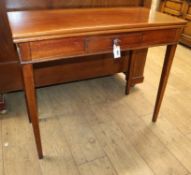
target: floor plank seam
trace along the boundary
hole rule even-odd
[[[191,134],[191,132],[186,133],[186,134],[181,131],[178,127],[172,124],[174,128],[175,127],[178,131],[179,132],[180,132],[182,136],[187,137],[187,135]],[[170,121],[169,120],[166,116],[165,119],[170,123],[172,122]],[[191,141],[190,138],[189,140]]]
[[[85,116],[84,120],[85,119],[89,126],[92,132],[93,132],[96,139],[99,144],[100,146],[101,144],[97,136],[97,135],[93,129],[91,125]],[[109,157],[108,156],[104,149],[103,150],[103,151],[105,155],[111,164],[111,165],[113,169],[116,174],[117,175],[119,174],[116,169],[113,163]],[[102,148],[102,147],[101,146],[101,148]]]
[[[145,159],[142,158],[142,156],[137,152],[137,150],[135,149],[136,152],[143,160],[151,171],[153,173],[153,175],[155,175],[155,173],[153,172],[152,168],[147,164],[147,162],[145,161]],[[119,125],[118,125],[118,123],[114,120],[114,118],[110,115],[110,117],[113,121],[115,121],[116,124],[119,128],[121,132],[125,135],[126,138],[126,136]],[[107,154],[106,155],[111,164],[114,169],[116,171],[116,174],[118,174],[117,171],[114,165],[113,165],[113,163],[110,158],[107,156]],[[132,110],[132,109],[131,109]],[[88,123],[89,123],[89,122]],[[93,132],[94,132],[94,131]],[[96,134],[95,135],[96,135]],[[96,137],[97,137],[97,136]],[[98,141],[99,141],[99,140]],[[131,143],[130,144],[131,144]],[[132,146],[133,146],[133,145]],[[105,152],[105,151],[104,151]]]
[[[183,165],[185,164],[181,164],[183,163],[179,160],[178,159],[171,151],[161,140],[149,127],[150,132],[154,133],[152,134],[155,135],[156,139],[157,137],[158,139],[161,144],[162,145],[166,148],[165,149],[169,150],[168,151],[177,161],[178,163],[179,161],[180,165],[182,165],[182,168],[183,166],[188,173],[190,171]],[[141,119],[144,123],[145,121]],[[144,158],[140,155],[143,159],[144,161]],[[149,164],[148,166],[150,167]],[[147,162],[146,161],[146,163],[147,163]],[[154,172],[154,174],[155,174],[155,173]]]
[[[79,175],[81,174],[79,168],[79,167],[75,159],[71,149],[65,135],[64,129],[63,131],[62,126],[60,122],[59,121],[59,116],[56,115],[55,119],[56,118],[57,121],[58,119],[58,124],[60,125],[61,131],[62,129],[64,139],[69,150],[72,157],[73,161],[75,165]]]
[[[137,116],[141,117],[139,118],[143,117],[152,116],[153,113],[152,112],[150,113],[145,114],[141,115],[136,114],[138,115]],[[152,121],[152,118],[151,119]]]
[[[189,172],[189,171],[185,166],[177,157],[167,146],[162,142],[164,141],[160,141],[162,140],[152,131],[153,130],[149,128],[150,132],[154,133],[152,134],[155,135],[156,139],[157,137],[158,139],[162,146],[163,145],[168,151],[177,161],[178,162],[179,162],[181,166],[182,164],[182,167],[184,167],[188,174]],[[146,122],[142,119],[141,118],[142,122],[144,122],[144,123]],[[154,122],[153,124],[155,124]]]
[[[113,163],[110,158],[106,155],[107,158],[113,169],[116,174],[116,175],[120,175],[119,174],[116,169]]]
[[[153,174],[154,175],[156,175],[156,173],[154,173],[153,169],[148,163],[142,155],[138,152],[136,148],[134,148],[134,146],[130,141],[131,146],[132,145],[136,152],[145,163],[151,171]],[[118,121],[117,123],[116,120],[114,118],[114,116],[113,118],[110,114],[110,116],[112,119],[113,120],[116,122],[117,125],[120,129],[120,130],[125,136],[126,139],[127,137],[125,133],[121,127],[118,123]],[[130,127],[128,123],[128,127],[129,127],[133,130],[131,126]]]
[[[137,116],[141,116],[129,105],[128,106],[132,112],[133,110],[134,112]],[[149,114],[140,115],[143,116],[151,114],[152,116],[152,112],[147,113]],[[112,116],[112,118],[113,118],[113,117]],[[152,118],[151,119],[152,121]]]
[[[86,164],[91,163],[97,160],[104,158],[106,158],[106,155],[102,156],[96,158],[83,163],[78,164],[78,166],[81,166]]]

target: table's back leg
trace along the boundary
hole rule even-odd
[[[28,115],[29,115],[32,122],[33,130],[35,138],[38,154],[38,155],[40,159],[43,158],[42,148],[40,134],[39,124],[38,117],[38,113],[36,100],[36,96],[34,82],[33,65],[31,64],[24,64],[26,65],[22,65],[22,69],[23,77],[24,86],[26,101],[28,108]]]
[[[166,87],[172,64],[176,49],[177,45],[178,44],[173,44],[175,45],[168,45],[167,48],[164,62],[163,67],[163,68],[160,81],[157,97],[154,110],[153,117],[152,121],[155,122],[157,121],[158,116],[162,101]]]
[[[132,81],[131,81],[133,77],[133,72],[135,61],[135,56],[136,58],[135,51],[131,50],[133,51],[130,51],[129,63],[128,70],[126,73],[126,88],[125,93],[127,96],[130,92],[130,88],[132,87]]]
[[[3,94],[0,94],[0,114],[5,114],[7,112],[6,105],[5,98]]]

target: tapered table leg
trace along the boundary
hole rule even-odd
[[[167,48],[164,62],[163,67],[163,68],[160,81],[157,97],[154,110],[153,117],[152,121],[155,122],[157,121],[158,116],[161,105],[163,98],[167,83],[170,71],[172,64],[176,49],[177,45],[178,44],[173,44],[175,45],[168,45]]]
[[[29,110],[29,105],[27,99],[26,101],[27,113],[28,115],[29,123],[31,123],[31,118]],[[25,100],[27,97],[26,96],[26,92],[25,95]]]
[[[133,72],[135,60],[135,51],[131,50],[133,51],[130,51],[129,65],[128,70],[126,73],[126,88],[125,93],[127,96],[130,92],[130,88],[132,87],[132,81],[131,81],[133,76]]]
[[[36,96],[34,83],[33,66],[32,64],[24,64],[26,65],[22,65],[23,80],[24,84],[25,93],[26,101],[28,108],[28,114],[30,117],[32,123],[34,135],[35,137],[36,145],[38,153],[39,158],[42,159],[43,157],[41,141],[40,134],[39,126],[38,115],[37,105],[36,100]]]

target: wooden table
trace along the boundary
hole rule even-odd
[[[75,57],[100,54],[113,52],[113,45],[120,46],[121,50],[126,51],[130,50],[130,56],[128,65],[126,65],[126,77],[127,83],[126,90],[126,94],[128,94],[130,90],[132,73],[132,67],[134,63],[134,50],[162,45],[167,45],[167,48],[160,82],[153,117],[153,122],[157,121],[157,118],[163,97],[173,59],[178,41],[186,22],[182,20],[156,12],[151,11],[148,9],[139,7],[137,8],[107,8],[85,9],[51,10],[35,11],[25,11],[9,12],[8,15],[13,37],[20,59],[20,63],[22,66],[23,80],[25,88],[26,100],[29,118],[32,123],[37,149],[39,158],[43,158],[38,118],[33,69],[33,64],[44,62],[50,62],[54,60],[67,59],[75,59]]]

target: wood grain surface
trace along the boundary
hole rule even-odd
[[[43,9],[66,8],[78,8],[97,7],[104,7],[123,6],[142,6],[144,5],[149,7],[151,4],[151,0],[108,0],[103,0],[105,1],[99,0],[72,0],[68,1],[62,0],[13,0],[15,1],[9,0],[5,0],[6,4],[6,8],[9,10],[13,10],[30,9]]]
[[[19,10],[27,10],[50,9],[71,8],[94,7],[106,7],[129,6],[145,6],[149,8],[151,5],[151,0],[121,0],[117,1],[111,0],[104,1],[96,0],[79,0],[65,1],[35,0],[14,0],[16,1],[8,0],[1,0],[0,11],[2,20],[0,25],[2,26],[0,30],[5,30],[1,34],[0,40],[1,44],[0,51],[1,56],[0,57],[0,93],[6,93],[11,91],[22,90],[23,88],[21,79],[21,70],[18,64],[18,56],[12,42],[12,35],[9,29],[9,23],[7,22],[6,11]],[[71,81],[86,79],[92,77],[92,75],[96,76],[97,68],[95,71],[95,67],[87,67],[88,62],[84,63],[78,63],[79,65],[71,63],[71,70],[65,70],[64,64],[55,62],[57,63],[48,64],[46,70],[44,65],[39,65],[35,72],[35,76],[37,80],[36,86],[40,86],[56,84]],[[143,82],[144,77],[143,74],[144,68],[144,64],[146,59],[147,49],[138,52],[137,54],[133,80],[134,84]],[[102,70],[110,68],[108,67],[105,67],[103,63],[100,58],[105,57],[109,57],[108,53],[107,55],[97,56],[93,56],[90,60],[96,60],[97,67],[101,67]],[[72,70],[77,68],[82,70],[91,69],[92,73],[87,76],[83,75],[79,76],[80,72],[76,70],[76,74]],[[117,67],[111,67],[110,72]],[[66,71],[67,73],[67,79],[66,76]],[[75,75],[79,75],[77,77]]]
[[[60,10],[31,11],[27,11],[9,12],[8,15],[9,21],[11,28],[14,41],[17,42],[24,40],[24,41],[37,40],[44,38],[54,37],[54,39],[56,35],[63,35],[71,34],[71,35],[83,33],[85,36],[89,33],[95,34],[95,33],[100,31],[105,34],[111,31],[119,31],[125,29],[127,30],[140,31],[140,28],[157,27],[161,28],[166,26],[167,28],[174,25],[185,25],[186,21],[164,14],[157,12],[150,13],[152,12],[146,8],[136,7],[134,8],[106,8],[82,9]]]

